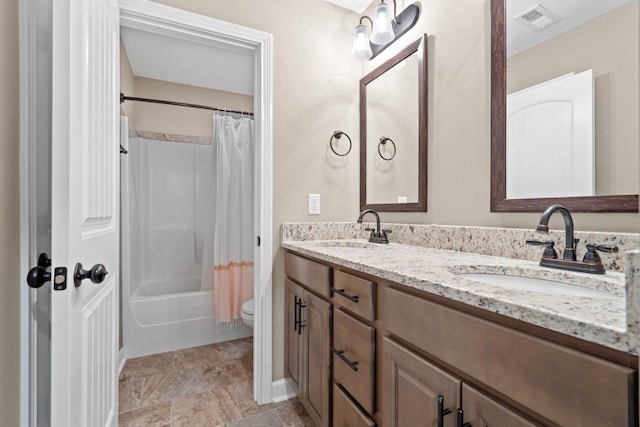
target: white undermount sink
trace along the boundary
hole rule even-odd
[[[489,284],[497,287],[514,290],[520,290],[547,294],[596,298],[610,298],[615,296],[611,293],[573,284],[563,282],[554,280],[504,274],[492,273],[475,273],[458,273],[457,275],[470,280]]]

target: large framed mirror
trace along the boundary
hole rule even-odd
[[[540,212],[552,203],[559,203],[575,212],[639,212],[638,195],[640,190],[638,117],[640,113],[639,80],[639,23],[638,0],[610,0],[590,3],[590,8],[585,8],[582,0],[546,3],[533,0],[491,0],[491,212]]]
[[[360,203],[361,211],[368,208],[383,212],[427,212],[427,36],[424,35],[375,69],[360,80]]]

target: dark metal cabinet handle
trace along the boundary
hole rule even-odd
[[[457,412],[457,427],[472,427],[472,424],[468,422],[466,424],[463,420],[464,416],[463,411],[462,409],[458,409]]]
[[[443,417],[446,415],[450,414],[452,411],[448,408],[444,408],[444,397],[441,395],[438,396],[437,422],[437,426],[439,427],[443,427],[444,423],[444,421]]]
[[[82,286],[81,285],[82,280],[86,279],[90,279],[92,283],[98,284],[103,282],[105,278],[108,273],[105,266],[101,264],[96,264],[89,270],[84,269],[81,263],[77,263],[74,272],[74,283],[76,287]]]
[[[357,372],[358,370],[358,366],[359,362],[357,361],[351,361],[345,356],[344,355],[345,350],[339,350],[333,347],[332,348],[332,352],[334,353],[341,359],[353,370]]]
[[[332,287],[331,290],[331,291],[336,293],[356,303],[358,303],[359,299],[359,296],[355,295],[350,295],[346,293],[344,289],[337,289]]]
[[[297,296],[294,295],[294,331],[297,331],[298,329],[299,321],[299,317],[298,306],[300,303],[300,301]]]
[[[307,305],[303,303],[301,297],[298,301],[298,334],[301,335],[302,333],[302,328],[306,326],[302,321],[302,308],[306,307]]]

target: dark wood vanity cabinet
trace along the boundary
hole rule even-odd
[[[595,426],[638,426],[637,357],[628,355],[489,313],[390,282],[324,264],[287,252],[286,259],[286,374],[298,389],[301,400],[317,426],[355,427],[396,426],[470,427]]]
[[[406,292],[398,286],[382,286],[380,293],[379,317],[386,335],[411,347],[424,358],[433,361],[462,381],[461,399],[465,422],[471,422],[473,427],[484,424],[524,426],[547,425],[574,426],[637,426],[637,369],[616,363],[525,333],[430,300],[425,296]],[[387,371],[394,368],[383,362],[383,390],[395,387]],[[432,397],[413,400],[413,405],[431,405]],[[388,416],[386,406],[382,411],[386,420]],[[509,420],[509,424],[503,424],[501,420]],[[490,395],[479,390],[490,390]]]
[[[330,354],[332,307],[328,300],[330,268],[291,254],[287,254],[286,261],[287,275],[298,282],[287,279],[285,286],[286,308],[285,318],[286,324],[285,339],[286,343],[285,362],[285,370],[293,385],[297,387],[298,397],[316,426],[327,427],[331,425],[330,414],[331,358]],[[318,291],[325,295],[325,299],[310,290]]]

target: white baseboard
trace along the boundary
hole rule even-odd
[[[118,376],[119,376],[127,360],[124,355],[124,350],[123,348],[119,350]]]
[[[284,378],[284,379],[277,380],[272,382],[272,402],[276,403],[291,399],[292,398],[298,396],[294,388],[290,383],[288,379]]]

